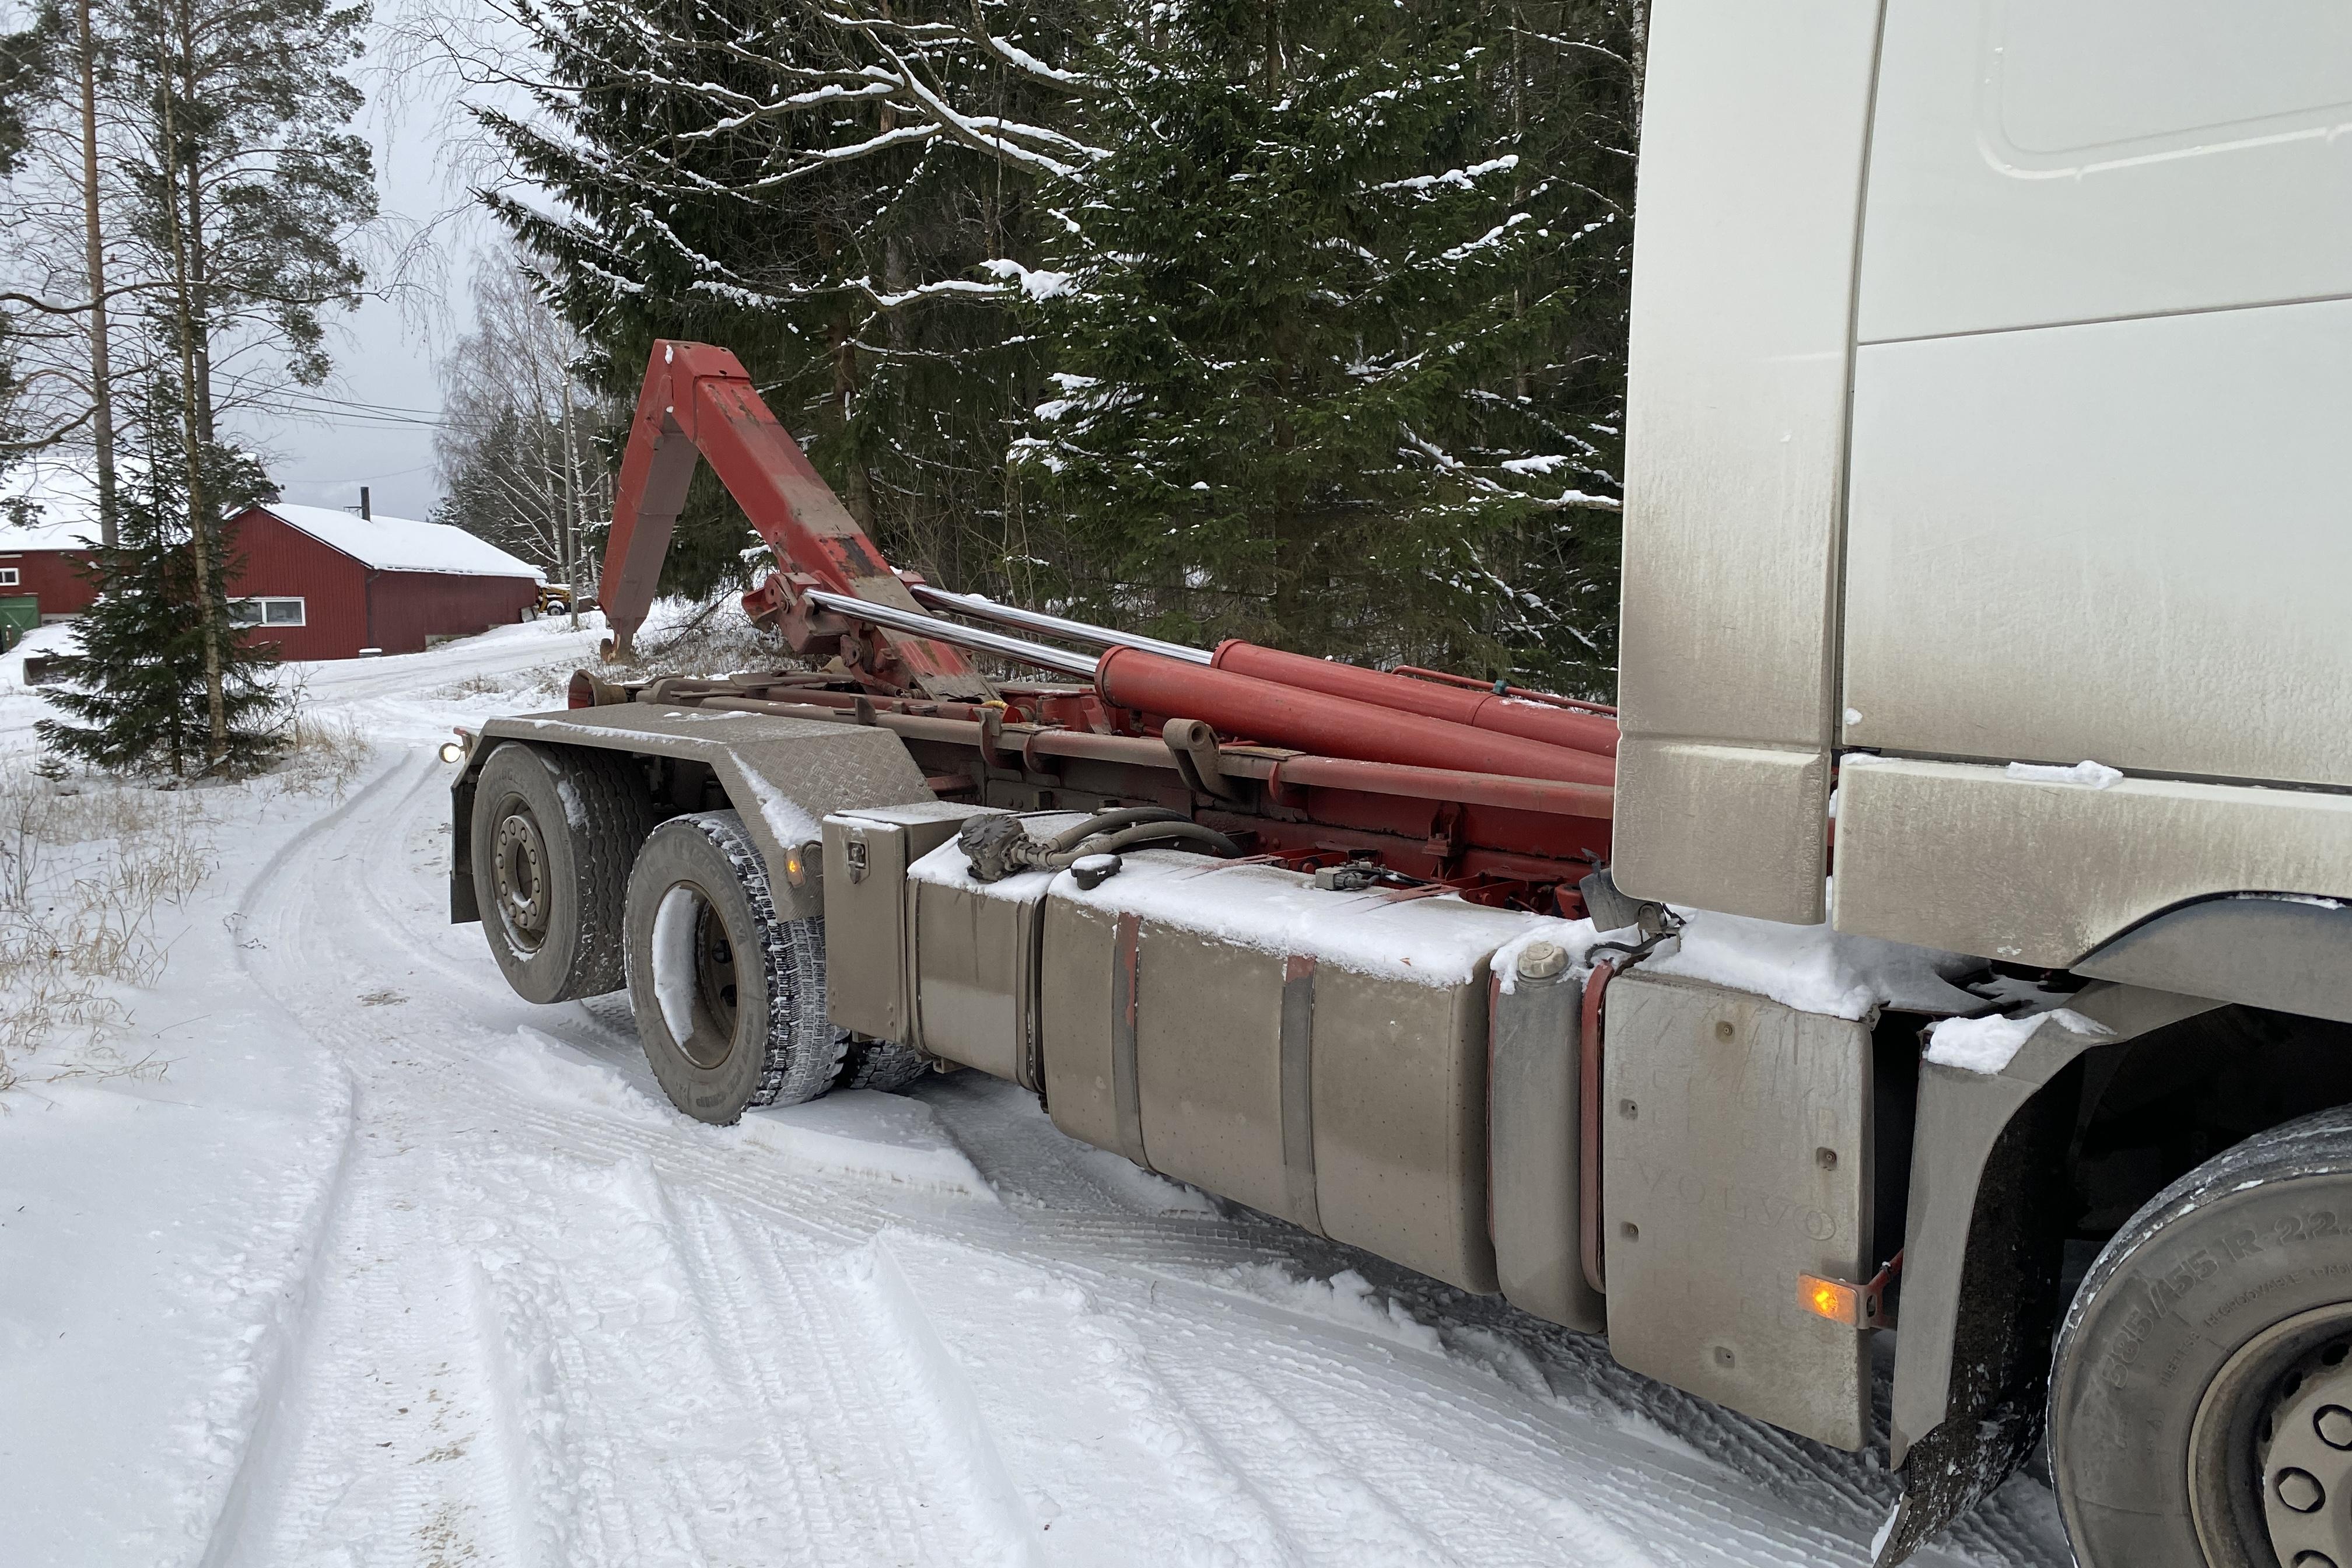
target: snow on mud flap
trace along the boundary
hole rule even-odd
[[[628,987],[637,1028],[655,1076],[677,1108],[707,1123],[732,1124],[750,1108],[806,1101],[830,1088],[842,1062],[845,1037],[825,1014],[823,920],[778,918],[761,858],[736,812],[712,811],[673,817],[653,830],[627,882],[626,917]]]
[[[609,993],[624,984],[623,914],[630,866],[654,823],[653,808],[644,780],[625,757],[568,747],[545,747],[510,742],[499,744],[486,761],[475,785],[470,849],[473,883],[483,901],[483,928],[492,952],[513,990],[528,1001],[548,1004]]]

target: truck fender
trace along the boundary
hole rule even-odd
[[[886,728],[771,715],[684,708],[638,701],[546,714],[491,719],[453,786],[453,830],[458,840],[452,870],[452,923],[480,918],[464,840],[470,829],[473,778],[482,758],[501,740],[624,751],[635,755],[687,759],[708,764],[718,778],[769,871],[777,916],[787,921],[823,914],[822,820],[835,811],[929,802],[934,798],[903,740]]]
[[[2094,982],[2066,1005],[2105,1032],[2080,1032],[2053,1018],[2036,1029],[2000,1072],[1987,1075],[1931,1062],[1922,1063],[1906,1222],[1888,1459],[1902,1479],[1901,1498],[1874,1562],[1890,1568],[2003,1482],[2032,1453],[2040,1436],[2052,1341],[2059,1312],[2059,1264],[2065,1195],[2049,1177],[2063,1163],[2077,1108],[2068,1072],[2085,1050],[2119,1044],[2219,1007],[2221,1003],[2133,985]]]
[[[2352,1024],[2352,908],[2337,900],[2301,895],[2237,893],[2178,905],[2116,936],[2073,965],[2076,973],[2113,982],[2183,987],[2227,1001]]]

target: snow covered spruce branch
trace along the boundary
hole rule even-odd
[[[1403,455],[1418,454],[1433,463],[1440,470],[1462,480],[1475,490],[1495,499],[1508,499],[1543,510],[1591,510],[1615,512],[1622,510],[1620,499],[1570,489],[1553,495],[1541,495],[1517,489],[1479,473],[1470,466],[1414,432],[1410,426],[1400,426],[1407,444]],[[1507,471],[1527,476],[1544,475],[1571,461],[1565,457],[1540,456],[1507,460],[1502,465]]]

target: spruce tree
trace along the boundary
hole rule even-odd
[[[221,583],[236,569],[234,556],[201,577],[187,521],[189,502],[176,450],[167,447],[132,467],[119,497],[118,543],[95,552],[88,568],[98,595],[73,624],[73,648],[56,662],[58,683],[44,688],[43,696],[68,717],[38,721],[37,731],[47,749],[114,773],[184,777],[201,773],[242,777],[264,767],[286,744],[289,709],[270,676],[276,655],[237,628],[217,651],[225,745],[213,736],[206,626],[228,626],[232,616]],[[206,453],[205,492],[245,506],[275,495],[251,458],[215,447]],[[175,426],[171,408],[150,406],[143,426],[169,436]],[[149,402],[169,404],[171,389],[159,386]]]
[[[1068,595],[1101,616],[1150,616],[1160,634],[1200,642],[1227,634],[1378,662],[1444,662],[1606,689],[1606,639],[1584,626],[1613,613],[1615,412],[1622,395],[1622,203],[1573,171],[1538,165],[1509,82],[1497,82],[1497,17],[1431,4],[1368,12],[1323,0],[1156,10],[1122,49],[1119,90],[1091,135],[1109,154],[1055,190],[1072,219],[1032,283],[1057,387],[1013,452],[1030,475],[1034,509],[1066,516],[1076,538]]]
[[[894,555],[961,584],[1003,590],[1013,535],[1002,466],[1004,426],[1035,401],[1035,354],[1006,307],[1011,289],[979,268],[993,258],[1034,259],[1037,179],[1076,168],[1088,154],[1060,129],[1085,82],[1066,68],[1095,23],[1073,0],[1013,5],[998,0],[682,0],[650,8],[631,0],[526,0],[514,10],[542,58],[534,116],[483,111],[522,181],[551,199],[486,196],[499,218],[546,268],[557,310],[594,347],[588,372],[606,402],[632,407],[653,340],[674,336],[719,342],[734,352],[859,521]],[[691,489],[665,565],[665,587],[697,594],[740,573],[743,519],[704,472]]]

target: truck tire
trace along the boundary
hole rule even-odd
[[[862,1089],[895,1093],[910,1087],[929,1070],[929,1061],[904,1044],[851,1035],[847,1041],[843,1062],[835,1088],[845,1089]]]
[[[646,782],[627,757],[588,750],[505,742],[490,752],[477,779],[470,834],[472,868],[485,933],[494,956],[513,990],[530,1002],[549,1004],[614,992],[624,984],[623,918],[630,866],[655,822]]]
[[[2148,1203],[2108,1245],[2084,1281],[2057,1339],[2050,1394],[2051,1468],[2066,1531],[2083,1568],[2352,1568],[2352,1107],[2294,1121],[2241,1143],[2181,1178]]]
[[[734,810],[673,816],[653,830],[629,878],[626,910],[628,985],[636,1025],[654,1075],[678,1110],[707,1123],[733,1124],[751,1107],[807,1101],[833,1086],[846,1038],[826,1017],[822,919],[781,920],[773,908],[765,866]]]

